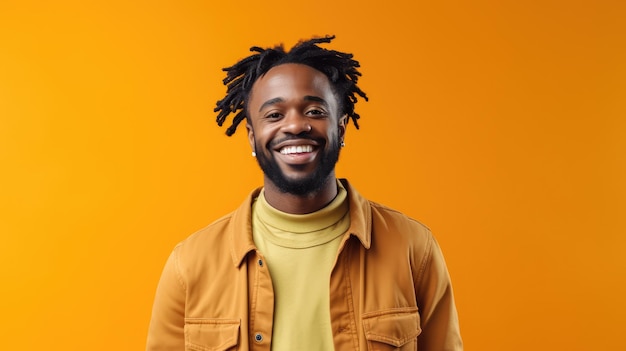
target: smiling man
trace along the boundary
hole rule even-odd
[[[463,350],[450,279],[440,248],[428,228],[403,214],[363,198],[346,179],[336,179],[335,168],[350,119],[358,129],[359,116],[353,109],[359,97],[368,99],[357,85],[359,64],[348,54],[322,48],[318,44],[331,42],[332,36],[297,43],[288,53],[281,47],[265,49],[252,47],[254,54],[226,69],[227,96],[216,104],[219,126],[233,113],[233,124],[226,131],[231,136],[245,119],[251,149],[264,173],[264,186],[253,191],[238,209],[191,236],[176,246],[167,262],[157,289],[146,350]]]

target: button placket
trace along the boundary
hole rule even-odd
[[[250,350],[258,350],[269,351],[271,344],[273,321],[274,299],[273,289],[268,267],[263,256],[257,251],[254,256],[250,257],[249,264],[251,269],[249,273],[253,273],[248,277],[252,279],[249,281],[250,295],[250,322],[248,335],[251,345]]]

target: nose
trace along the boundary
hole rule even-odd
[[[297,135],[297,134],[306,133],[310,132],[312,128],[309,121],[308,117],[301,113],[297,111],[292,111],[287,114],[283,120],[284,124],[282,129],[286,133]]]

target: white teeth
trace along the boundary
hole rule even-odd
[[[289,146],[285,147],[280,150],[280,153],[286,155],[297,153],[301,153],[312,152],[313,150],[313,146],[309,145],[302,145],[298,146]]]

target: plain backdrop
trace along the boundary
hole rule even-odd
[[[230,139],[215,124],[214,103],[224,95],[221,69],[248,55],[250,46],[294,45],[298,40],[335,33],[338,39],[326,47],[353,53],[362,66],[361,86],[371,100],[357,103],[361,130],[349,124],[337,174],[348,179],[367,197],[404,212],[430,226],[443,248],[453,281],[466,350],[560,350],[583,351],[620,349],[626,312],[626,2],[617,0],[467,1],[211,1],[187,0],[139,1],[1,0],[0,11],[0,350],[141,350],[144,346],[154,292],[165,260],[176,243],[235,208],[253,188],[262,184],[262,176],[250,152],[243,127]]]

